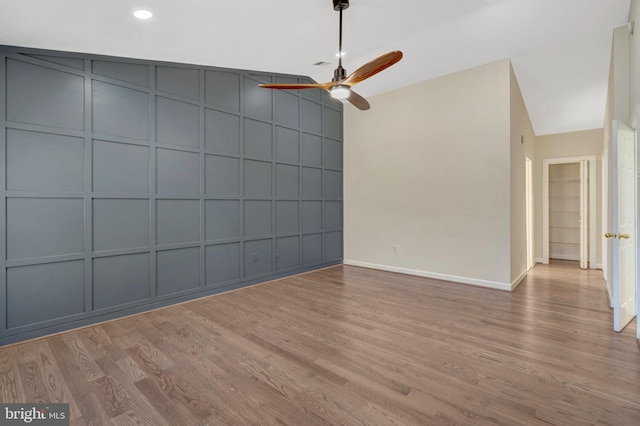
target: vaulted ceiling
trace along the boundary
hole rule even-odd
[[[351,7],[344,12],[344,66],[349,72],[371,59],[390,50],[402,50],[406,56],[399,64],[359,85],[358,92],[370,96],[504,58],[510,57],[537,135],[601,128],[603,124],[613,28],[627,23],[630,0],[351,0]],[[234,0],[216,1],[194,0],[112,0],[99,2],[82,0],[5,0],[0,3],[0,44],[100,54],[293,74],[307,75],[318,81],[330,81],[337,58],[338,13],[333,10],[332,0]],[[140,21],[132,16],[133,10],[147,8],[155,14],[149,21]],[[331,62],[329,66],[314,66],[319,61]]]

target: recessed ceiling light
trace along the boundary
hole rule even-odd
[[[140,9],[142,10],[137,10],[133,12],[133,15],[137,18],[142,20],[146,20],[151,18],[153,15],[151,11]]]

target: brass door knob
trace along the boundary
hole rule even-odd
[[[611,233],[607,233],[603,235],[607,238],[615,238],[616,236],[616,235]]]
[[[630,238],[629,234],[619,234],[618,237],[620,239],[628,239]]]

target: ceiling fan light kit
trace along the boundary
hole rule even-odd
[[[345,99],[361,110],[368,110],[370,106],[367,100],[352,90],[354,85],[376,74],[393,65],[402,59],[403,55],[401,51],[392,51],[377,58],[360,67],[354,72],[348,76],[345,69],[342,66],[342,55],[338,54],[338,66],[334,72],[334,76],[331,82],[325,83],[297,84],[261,84],[260,87],[271,89],[288,90],[296,90],[318,88],[328,91],[333,98],[342,100]],[[349,7],[349,0],[332,0],[334,10],[338,11],[340,15],[339,28],[339,48],[338,52],[343,52],[342,47],[342,12]]]
[[[347,99],[350,95],[351,91],[350,87],[345,85],[335,85],[337,86],[333,86],[330,90],[330,93],[333,98],[341,100],[343,99]]]

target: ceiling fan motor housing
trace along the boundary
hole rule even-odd
[[[346,10],[349,6],[349,0],[333,0],[334,11]]]

